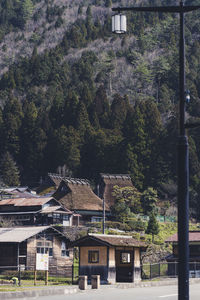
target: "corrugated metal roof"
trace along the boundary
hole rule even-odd
[[[189,242],[200,242],[200,231],[190,231],[189,234]],[[173,235],[168,238],[165,242],[178,242],[178,233],[177,233]]]
[[[35,206],[42,205],[46,203],[52,199],[52,197],[45,197],[35,198],[29,197],[31,198],[21,198],[7,199],[0,201],[0,206],[6,205],[17,206]]]
[[[7,242],[14,242],[19,243],[41,232],[51,227],[51,226],[25,226],[21,227],[17,227],[5,228],[0,228],[0,242],[4,243]]]

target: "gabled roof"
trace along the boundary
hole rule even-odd
[[[50,173],[48,173],[48,176],[52,182],[56,187],[58,187],[60,183],[63,179],[64,177],[58,174]]]
[[[30,197],[28,198],[19,198],[7,199],[0,201],[0,207],[3,206],[8,206],[6,205],[13,206],[41,206],[45,204],[51,200],[54,199],[52,200],[56,201],[54,198],[50,197],[44,197],[34,198],[36,197],[30,198]]]
[[[23,192],[27,191],[30,192],[31,191],[30,188],[26,187],[28,186],[23,187],[15,186],[16,187],[2,188],[1,187],[0,191],[4,192],[2,191],[9,192],[18,191]]]
[[[62,180],[62,181],[58,189],[54,194],[53,196],[66,208],[70,209],[71,210],[76,210],[80,211],[81,210],[87,211],[91,210],[96,211],[102,211],[103,209],[103,202],[92,190],[88,181],[83,179],[68,179],[70,178]],[[64,191],[63,190],[64,185],[66,187]],[[108,209],[108,207],[105,208]]]
[[[102,178],[105,183],[115,183],[116,181],[121,183],[126,182],[128,182],[132,184],[130,175],[128,174],[110,174],[100,173],[101,178]]]
[[[134,247],[146,247],[145,243],[141,241],[138,241],[130,236],[115,235],[97,234],[88,234],[88,235],[77,240],[73,242],[73,246],[89,245],[92,241],[94,246],[94,242],[99,243],[103,245],[112,246]]]
[[[200,242],[200,231],[190,231],[189,234],[189,242]],[[178,233],[177,233],[173,235],[168,238],[165,242],[178,242]]]
[[[112,195],[114,186],[125,187],[133,187],[133,186],[130,175],[128,174],[106,174],[102,173],[100,174],[101,178],[102,183],[103,181],[103,187],[100,181],[101,188],[100,186],[101,191],[100,191],[102,198],[104,198],[106,203],[111,207],[113,204],[114,206],[114,196]]]
[[[0,243],[9,242],[14,242],[19,243],[26,240],[31,237],[50,228],[60,234],[62,234],[53,228],[54,227],[48,226],[24,226],[22,227],[18,227],[4,228],[0,228]]]
[[[43,214],[56,213],[69,214],[67,215],[73,214],[70,210],[62,208],[61,206],[49,206],[51,207],[46,207],[41,210],[40,213]]]

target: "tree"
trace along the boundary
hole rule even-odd
[[[135,187],[132,187],[128,186],[124,187],[114,186],[113,191],[113,195],[115,199],[115,203],[112,208],[112,211],[116,218],[120,217],[120,220],[128,219],[129,217],[133,217],[133,214],[141,213],[142,209],[140,200],[141,194]]]
[[[2,135],[3,139],[4,152],[7,151],[12,154],[15,159],[19,153],[20,147],[19,137],[19,133],[23,116],[22,108],[19,100],[11,97],[6,103],[3,110],[3,118]]]
[[[5,152],[5,153],[2,157],[1,161],[0,162],[1,178],[6,185],[9,186],[19,186],[20,184],[19,174],[19,170],[15,162],[9,152]]]
[[[141,202],[143,210],[146,215],[149,215],[153,213],[155,214],[156,212],[156,206],[158,199],[157,191],[152,188],[153,187],[149,187],[142,193],[141,198]]]
[[[156,217],[154,213],[151,213],[149,217],[148,225],[146,231],[147,234],[151,234],[152,236],[152,242],[154,242],[154,235],[157,235],[159,232],[159,225],[157,221]]]
[[[106,8],[107,7],[111,7],[112,5],[112,0],[106,0],[105,3]]]
[[[128,111],[130,107],[128,101],[128,100],[125,96],[124,98],[119,95],[120,94],[115,94],[114,97],[111,107],[111,123],[114,129],[115,128],[122,128],[124,121],[126,120],[127,112]]]
[[[22,14],[24,21],[25,22],[30,18],[33,12],[34,6],[31,0],[24,0],[22,4]]]

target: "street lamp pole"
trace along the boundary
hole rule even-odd
[[[185,106],[186,100],[190,95],[186,95],[185,84],[185,49],[184,26],[184,13],[200,9],[200,6],[185,6],[182,0],[179,6],[142,7],[119,7],[111,9],[119,13],[112,17],[112,31],[116,33],[126,33],[126,17],[120,13],[123,11],[150,12],[179,13],[180,18],[180,31],[179,54],[179,126],[178,149],[178,220],[178,251],[179,255],[178,266],[178,300],[189,300],[189,155],[188,140],[185,131]]]
[[[179,122],[178,152],[178,251],[179,255],[178,274],[178,291],[179,299],[189,299],[189,152],[188,141],[187,137],[185,133],[185,71],[185,47],[184,26],[184,22],[183,1],[180,4],[180,25],[179,58]]]

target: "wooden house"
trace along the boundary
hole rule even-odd
[[[69,209],[75,213],[82,216],[79,221],[81,225],[82,225],[88,222],[98,222],[102,220],[103,216],[103,202],[93,191],[88,181],[83,179],[65,178],[61,182],[57,190],[53,195],[61,204],[64,208]],[[108,206],[105,206],[105,214],[109,216],[109,211]]]
[[[190,231],[189,234],[189,267],[190,277],[200,277],[200,231]],[[178,267],[177,269],[178,263],[178,234],[176,233],[170,237],[164,242],[169,243],[173,244],[172,245],[173,250],[171,255],[169,255],[166,259],[168,263],[168,271],[169,275],[177,275]]]
[[[7,199],[0,201],[0,218],[3,220],[8,220],[17,224],[26,225],[42,225],[61,224],[65,226],[71,226],[72,224],[73,213],[69,210],[65,208],[57,201],[52,197],[36,197],[32,198],[21,198]]]
[[[146,248],[144,242],[138,241],[130,236],[113,235],[95,234],[90,234],[75,241],[72,245],[79,247],[79,275],[87,275],[90,282],[91,278],[91,275],[100,275],[100,279],[102,283],[129,282],[135,282],[141,280],[141,251],[144,251]]]
[[[48,254],[49,264],[49,270],[50,274],[69,276],[71,275],[71,269],[73,262],[73,252],[72,248],[69,248],[69,241],[61,232],[50,226],[25,226],[21,227],[0,228],[0,264],[1,268],[5,267],[5,269],[9,267],[15,268],[19,268],[29,270],[34,270],[36,265],[36,254],[39,253]]]
[[[97,193],[101,199],[104,199],[109,208],[114,205],[114,196],[112,195],[114,186],[125,187],[133,187],[133,186],[130,175],[126,174],[105,174],[101,173],[100,176],[99,185],[98,183]]]

